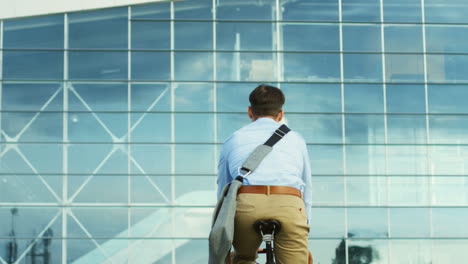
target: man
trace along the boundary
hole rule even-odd
[[[311,199],[311,176],[309,160],[305,141],[298,133],[291,131],[282,138],[260,164],[254,172],[246,177],[238,193],[238,202],[236,214],[233,246],[235,251],[233,264],[256,264],[257,250],[261,243],[261,236],[254,231],[253,225],[256,220],[263,219],[275,219],[281,221],[281,231],[275,235],[275,253],[277,264],[308,264],[308,234],[309,228],[307,222],[310,217]],[[253,122],[236,131],[224,142],[218,167],[218,199],[224,186],[238,176],[242,164],[257,146],[264,143],[279,127],[284,114],[282,107],[285,101],[285,97],[281,90],[275,87],[266,85],[260,85],[250,93],[249,99],[251,104],[248,108],[248,116]],[[288,186],[280,189],[288,190],[288,194],[278,193],[268,186]]]

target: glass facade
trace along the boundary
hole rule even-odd
[[[397,263],[432,264],[463,263],[468,257],[468,174],[468,103],[468,2],[460,0],[274,0],[250,1],[211,0],[188,0],[0,21],[0,263],[183,263],[207,263],[208,247],[207,240],[215,198],[217,157],[223,140],[234,131],[249,122],[246,113],[248,93],[261,82],[281,87],[286,96],[286,123],[304,136],[308,144],[313,176],[313,209],[309,245],[316,263],[333,264]]]

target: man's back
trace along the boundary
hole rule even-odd
[[[311,189],[310,188],[310,170],[308,153],[304,139],[298,133],[291,131],[273,147],[273,150],[268,154],[255,171],[244,179],[244,185],[277,185],[294,187],[302,191],[307,210],[310,208]],[[250,154],[257,146],[264,143],[274,132],[281,124],[270,118],[260,118],[238,130],[234,133],[225,141],[220,156],[220,160],[218,168],[218,197],[224,185],[233,180],[239,173],[239,169]]]

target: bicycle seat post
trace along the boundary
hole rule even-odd
[[[274,239],[274,234],[279,232],[281,228],[281,225],[279,221],[275,220],[259,220],[254,223],[254,228],[257,232],[261,234],[263,242],[264,240],[266,244],[266,250],[265,248],[267,260],[266,264],[275,264],[273,250],[272,243]]]

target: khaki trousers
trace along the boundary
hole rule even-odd
[[[308,237],[309,227],[303,201],[300,197],[292,195],[274,194],[263,194],[241,193],[237,197],[238,202],[235,220],[235,228],[233,245],[235,252],[233,260],[233,264],[256,264],[257,251],[262,241],[261,235],[255,232],[253,228],[254,222],[261,219],[266,220],[271,219],[275,219],[281,222],[281,229],[279,233],[274,235],[274,252],[277,264],[308,264]]]

